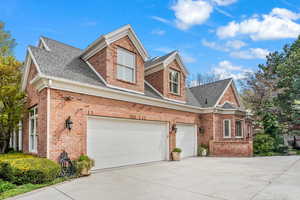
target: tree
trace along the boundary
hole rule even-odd
[[[16,45],[15,39],[12,38],[10,32],[4,30],[5,25],[4,23],[0,21],[0,56],[7,56],[12,55],[12,52],[14,48]]]
[[[300,37],[291,45],[286,45],[284,48],[284,55],[285,57],[284,62],[279,65],[276,72],[279,78],[278,84],[277,86],[280,91],[276,97],[275,100],[280,110],[280,116],[279,114],[280,121],[286,124],[288,132],[293,132],[294,129],[299,120],[299,111],[300,89],[300,79],[299,81],[300,75]]]
[[[190,87],[198,86],[201,85],[211,83],[222,79],[221,78],[219,75],[212,73],[199,73],[195,76],[197,77],[194,77],[189,80],[188,81],[187,85]]]
[[[20,69],[21,63],[17,61],[14,57],[10,56],[4,57],[0,55],[0,153],[4,153],[8,147],[9,142],[11,134],[19,128],[18,124],[21,119],[24,112],[25,93],[21,91],[20,85],[21,81],[21,74]]]

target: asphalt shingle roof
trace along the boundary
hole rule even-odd
[[[82,50],[74,47],[46,37],[42,37],[50,51],[39,47],[29,46],[29,48],[33,55],[40,69],[42,74],[49,76],[56,77],[93,85],[107,87],[103,82],[95,73],[80,57]],[[190,88],[186,88],[186,95],[187,99],[185,104],[198,107],[210,107],[215,105],[215,103],[223,92],[226,87],[231,80],[230,79],[223,80],[208,84]],[[149,85],[145,84],[145,96],[159,99],[163,99],[156,91],[152,89]],[[148,66],[160,62],[166,59],[176,51],[173,51],[166,55],[150,60],[145,64]]]
[[[149,60],[145,63],[145,68],[149,67],[150,66],[154,65],[161,62],[165,60],[175,52],[177,52],[175,51],[177,50],[173,51],[163,56],[157,57],[155,57]]]
[[[236,106],[227,102],[223,104],[225,105],[222,106],[222,108],[227,109],[235,109],[236,107]]]
[[[191,91],[197,99],[201,106],[204,107],[213,107],[217,102],[219,98],[222,94],[225,89],[232,79],[230,78],[228,79],[226,79],[218,81],[212,83],[204,84],[199,86],[193,87],[190,88]]]

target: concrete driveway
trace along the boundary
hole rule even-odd
[[[217,200],[221,199],[234,200],[300,200],[300,157],[296,156],[290,156],[288,157],[232,158],[191,158],[183,160],[179,162],[160,162],[126,167],[94,172],[91,176],[70,181],[57,185],[29,193],[13,198],[20,200],[82,200],[86,199],[91,200],[95,199],[100,200],[189,200]]]

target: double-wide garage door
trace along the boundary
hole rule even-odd
[[[150,121],[133,120],[112,118],[97,118],[88,118],[87,129],[87,154],[96,161],[94,169],[99,169],[122,166],[126,165],[144,163],[148,162],[166,160],[168,155],[168,140],[167,136],[168,130],[168,124]]]

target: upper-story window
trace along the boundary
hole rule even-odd
[[[169,73],[169,82],[170,92],[175,94],[179,94],[180,86],[179,79],[180,81],[180,73],[178,71],[172,70]]]
[[[136,79],[135,75],[137,74],[135,73],[136,69],[135,54],[124,49],[120,48],[118,48],[117,51],[117,78],[121,80],[129,82],[134,83]]]

